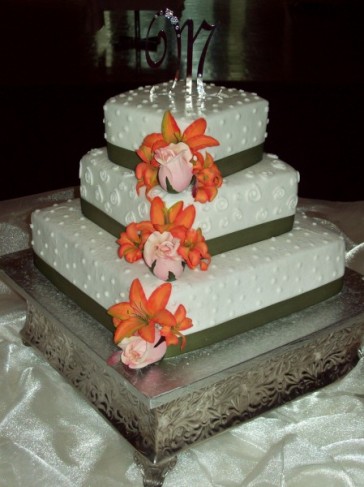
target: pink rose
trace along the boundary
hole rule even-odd
[[[193,175],[193,166],[191,162],[192,158],[193,157],[188,145],[182,142],[175,144],[172,143],[167,146],[156,150],[154,156],[157,161],[160,165],[158,174],[159,182],[163,189],[167,191],[171,189],[175,192],[180,192],[186,189],[191,182]]]
[[[108,365],[115,365],[121,361],[131,369],[139,369],[156,362],[162,359],[166,352],[167,347],[165,339],[158,344],[161,338],[161,336],[158,330],[156,330],[154,343],[147,342],[139,336],[132,336],[128,338],[124,338],[118,345],[122,350],[113,354],[108,361]]]
[[[143,256],[146,263],[151,269],[155,276],[162,280],[166,281],[174,277],[176,279],[182,274],[184,267],[182,258],[178,253],[180,242],[179,238],[174,238],[170,232],[165,232],[161,233],[155,230],[148,238],[144,245]]]

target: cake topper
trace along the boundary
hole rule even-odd
[[[210,24],[204,19],[194,34],[194,23],[192,19],[187,19],[181,27],[179,20],[172,10],[166,8],[165,10],[161,10],[155,14],[149,26],[146,39],[146,59],[149,65],[153,68],[158,68],[164,60],[167,52],[167,47],[168,41],[167,36],[164,30],[160,30],[157,38],[163,40],[163,53],[159,60],[155,61],[151,58],[148,47],[148,42],[151,30],[154,24],[159,18],[163,17],[169,21],[173,28],[176,35],[178,64],[176,73],[174,79],[172,90],[180,77],[180,68],[182,53],[182,33],[187,28],[187,44],[186,67],[186,90],[189,95],[192,95],[193,83],[193,48],[195,42],[202,30],[210,32],[203,48],[199,61],[197,69],[197,91],[199,96],[203,97],[205,94],[203,82],[203,72],[205,60],[208,48],[216,27],[216,25]]]

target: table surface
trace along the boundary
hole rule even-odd
[[[141,473],[133,461],[133,450],[129,445],[86,401],[31,349],[23,346],[18,335],[25,319],[25,302],[0,282],[0,441],[0,486],[41,485],[74,486],[133,486],[142,485]],[[364,485],[364,359],[360,359],[356,367],[344,379],[274,410],[208,441],[190,448],[179,455],[177,466],[167,477],[164,485],[178,487],[195,485],[214,486],[260,485],[295,486],[317,485],[322,486]],[[35,209],[72,198],[78,191],[73,188],[0,202],[0,255],[28,248],[30,244],[29,213]],[[300,207],[313,216],[327,219],[338,227],[346,236],[348,266],[364,275],[364,202],[332,202],[313,200],[300,200]]]

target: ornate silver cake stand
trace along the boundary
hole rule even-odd
[[[144,486],[161,486],[166,474],[174,465],[179,451],[294,398],[332,382],[350,370],[356,363],[364,330],[364,281],[362,276],[352,271],[347,270],[343,291],[337,296],[325,302],[197,352],[175,358],[139,371],[129,370],[121,364],[115,368],[109,367],[105,362],[115,349],[110,332],[93,319],[53,286],[34,266],[31,251],[26,250],[0,258],[1,277],[9,286],[25,298],[27,305],[27,320],[21,333],[24,341],[39,351],[43,357],[81,392],[84,396],[134,447],[136,461],[143,469]]]

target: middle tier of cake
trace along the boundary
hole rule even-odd
[[[180,279],[174,282],[169,307],[173,313],[180,303],[185,306],[188,316],[192,319],[193,327],[185,332],[187,339],[186,351],[193,350],[232,336],[319,302],[339,292],[344,274],[345,256],[343,239],[325,226],[299,213],[291,232],[218,255],[213,258],[208,271],[186,269]],[[68,203],[37,211],[32,214],[33,244],[37,265],[46,276],[104,325],[113,330],[112,321],[106,310],[115,303],[129,300],[129,291],[133,279],[139,279],[148,297],[161,283],[149,270],[143,261],[131,264],[118,257],[116,239],[89,220],[82,214],[79,200],[73,200]],[[180,353],[178,347],[168,347],[168,354]]]
[[[168,207],[181,200],[185,206],[194,204],[196,209],[195,228],[200,227],[208,244],[211,256],[288,232],[292,228],[297,201],[299,174],[296,170],[273,155],[265,154],[262,161],[247,169],[225,177],[216,197],[211,203],[204,204],[195,202],[190,188],[178,194],[167,193],[157,185],[149,192],[149,199],[160,196]],[[136,189],[136,180],[134,172],[108,161],[106,149],[94,149],[83,157],[80,164],[81,195],[82,209],[85,216],[102,228],[118,238],[128,224],[149,219],[150,203],[143,187],[138,195]]]

